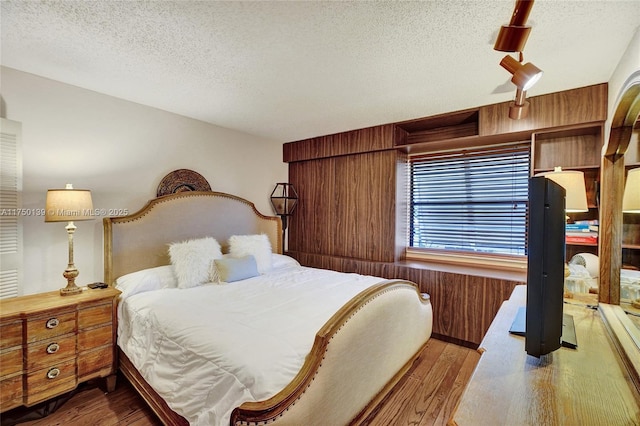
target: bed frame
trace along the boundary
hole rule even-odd
[[[244,403],[232,412],[231,425],[315,425],[357,424],[366,418],[410,368],[432,333],[432,310],[428,295],[420,295],[415,284],[399,280],[382,282],[362,292],[341,308],[317,333],[312,349],[298,375],[280,392],[268,400]],[[280,218],[261,215],[251,202],[233,195],[216,192],[185,192],[160,197],[150,201],[139,211],[131,216],[104,218],[104,249],[105,282],[112,284],[116,277],[142,269],[169,264],[168,243],[212,235],[223,245],[231,235],[265,233],[269,238],[274,252],[282,253],[282,226]],[[119,351],[119,368],[165,425],[189,424],[184,418],[172,411],[134,367],[125,354]]]

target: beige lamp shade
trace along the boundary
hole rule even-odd
[[[94,219],[91,191],[82,189],[74,189],[69,183],[65,189],[51,189],[47,191],[45,211],[45,222],[64,222],[88,220]]]
[[[636,168],[628,171],[624,192],[622,209],[624,213],[640,213],[640,168]]]
[[[561,167],[556,167],[553,172],[543,173],[540,175],[552,180],[562,186],[566,190],[565,203],[565,209],[566,213],[584,212],[588,211],[588,207],[584,177],[584,173],[580,171],[568,170],[562,170]]]

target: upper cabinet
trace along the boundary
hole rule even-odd
[[[559,130],[542,131],[533,133],[531,143],[532,174],[554,171],[555,167],[560,167],[564,170],[574,170],[583,172],[589,212],[568,214],[570,221],[599,221],[600,173],[600,159],[603,142],[603,125],[599,124],[570,126]],[[575,254],[583,252],[598,254],[598,245],[597,236],[585,232],[584,237],[568,236],[566,247],[566,259],[570,260]]]
[[[537,132],[532,135],[532,171],[534,175],[539,173],[553,171],[555,167],[560,167],[564,170],[576,170],[584,172],[588,204],[590,209],[597,209],[599,201],[599,182],[600,158],[603,141],[603,125],[596,125],[578,126],[552,131],[545,131]]]

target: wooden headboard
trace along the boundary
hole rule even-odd
[[[117,277],[143,269],[170,264],[168,249],[170,243],[209,236],[216,238],[226,253],[228,239],[233,235],[266,234],[270,240],[273,252],[282,253],[282,225],[280,217],[261,215],[250,201],[233,195],[217,192],[182,192],[152,199],[140,210],[132,215],[104,218],[104,281],[111,285]]]

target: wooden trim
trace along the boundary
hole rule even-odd
[[[122,350],[119,350],[119,369],[128,380],[138,393],[146,402],[156,415],[162,420],[163,424],[175,426],[189,425],[188,421],[183,417],[171,410],[166,403],[145,380],[142,376],[136,369]]]
[[[638,392],[640,393],[640,331],[631,321],[620,306],[600,303],[599,308],[604,323],[616,347],[624,365],[625,365]]]
[[[625,170],[625,160],[624,155],[628,147],[633,132],[633,128],[640,115],[640,70],[629,77],[620,92],[621,94],[612,119],[611,129],[609,139],[604,147],[601,168],[601,194],[599,251],[600,265],[599,302],[620,305],[620,270],[622,263],[622,225],[623,221],[622,204]]]

